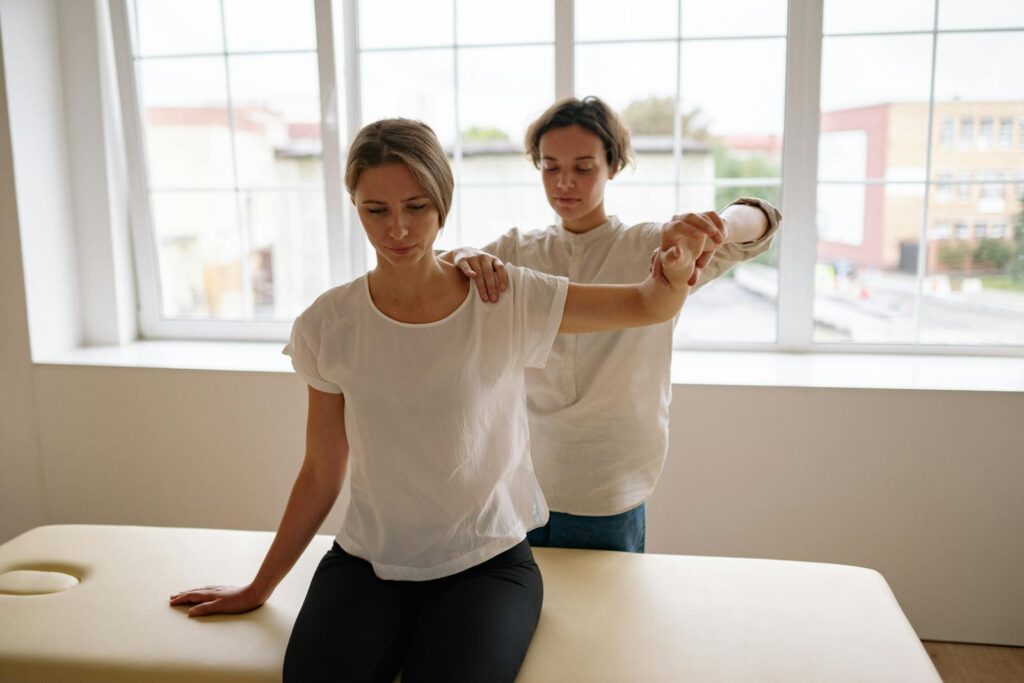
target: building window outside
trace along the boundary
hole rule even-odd
[[[988,182],[981,185],[979,196],[980,199],[999,199],[1003,198],[1003,184]],[[991,179],[991,174],[987,177]]]
[[[961,119],[960,126],[960,130],[959,145],[960,149],[965,151],[971,149],[974,136],[974,119],[969,117],[965,117]]]
[[[952,174],[947,171],[937,173],[937,179],[935,188],[936,194],[936,200],[942,203],[947,203],[950,199],[950,191],[952,178]]]
[[[966,202],[971,200],[972,196],[972,186],[969,182],[971,179],[971,175],[967,172],[956,174],[957,180],[959,181],[956,186],[956,199],[960,202]]]
[[[948,239],[951,235],[950,225],[946,222],[936,222],[933,227],[931,234],[932,239]]]
[[[940,147],[943,149],[952,149],[955,132],[955,120],[949,116],[943,119],[940,129]]]
[[[969,229],[967,223],[959,222],[955,224],[954,233],[955,238],[959,240],[964,240],[968,238],[969,234]]]
[[[985,221],[979,221],[974,223],[974,239],[982,239],[986,237],[987,225]]]
[[[1012,140],[1013,122],[1011,118],[1003,118],[1000,120],[999,135],[999,149],[1004,150],[1008,150],[1012,148]]]
[[[977,140],[977,145],[978,149],[984,151],[992,148],[993,144],[994,128],[994,121],[992,117],[983,117],[980,121]]]
[[[1002,239],[1007,235],[1006,227],[1007,227],[1005,223],[995,223],[989,232],[989,237],[996,239]]]

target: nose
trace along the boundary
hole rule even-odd
[[[393,218],[389,223],[388,228],[388,237],[397,241],[405,238],[409,234],[409,230],[404,218],[400,215]]]
[[[559,172],[557,179],[557,187],[560,189],[569,189],[574,186],[574,180],[571,174],[567,172]]]

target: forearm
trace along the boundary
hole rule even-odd
[[[673,288],[649,278],[643,282],[631,285],[590,285],[570,283],[559,333],[572,334],[599,332],[646,326],[667,321],[676,315],[682,306],[689,288],[686,284]]]
[[[340,491],[343,475],[318,473],[316,469],[303,467],[295,481],[283,516],[273,542],[258,572],[251,585],[263,600],[267,599],[302,554],[331,510]]]
[[[769,228],[769,222],[763,211],[756,207],[743,204],[732,204],[724,209],[720,214],[724,222],[725,243],[732,243],[753,242],[761,238]]]
[[[674,318],[679,312],[684,304],[691,287],[684,281],[679,284],[670,286],[650,278],[637,285],[645,314],[652,322],[647,324],[660,323]]]

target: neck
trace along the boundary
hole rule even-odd
[[[594,210],[585,216],[571,221],[563,221],[562,225],[566,230],[575,234],[582,234],[590,231],[606,223],[608,219],[603,207],[603,203]]]
[[[445,264],[432,253],[428,253],[422,258],[412,263],[396,265],[379,256],[377,265],[368,275],[369,283],[374,293],[392,301],[414,301],[422,298],[443,284],[449,276]]]

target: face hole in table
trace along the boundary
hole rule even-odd
[[[79,584],[82,573],[70,567],[34,566],[22,566],[0,573],[0,596],[24,596],[52,594],[62,592],[73,588]]]

